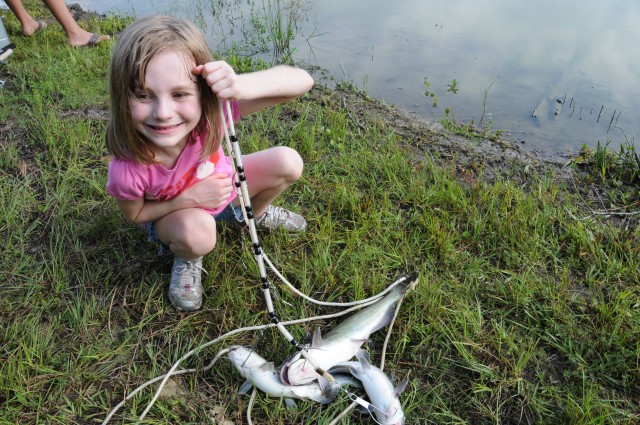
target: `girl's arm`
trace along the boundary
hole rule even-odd
[[[146,200],[142,197],[134,200],[128,200],[116,198],[116,202],[125,218],[135,223],[144,223],[157,220],[177,210],[189,208],[206,208],[214,210],[220,207],[226,203],[231,195],[232,185],[231,179],[225,174],[218,173],[210,176],[205,179],[198,182],[186,189],[177,196],[169,200],[163,201]]]
[[[144,198],[140,198],[133,200],[120,199],[116,198],[116,202],[122,213],[125,218],[130,221],[139,224],[154,221],[178,209],[177,203],[172,200],[161,202],[145,200]]]
[[[217,61],[198,66],[193,69],[194,74],[202,76],[217,96],[222,99],[235,99],[239,102],[240,114],[243,116],[286,101],[299,97],[310,90],[314,82],[311,76],[303,69],[282,65],[265,70],[242,74],[237,74],[225,61]]]

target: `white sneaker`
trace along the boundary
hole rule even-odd
[[[300,215],[280,207],[269,205],[266,212],[256,219],[256,227],[260,230],[273,230],[281,228],[292,233],[303,232],[306,230],[307,224],[306,220]]]
[[[201,281],[202,263],[203,256],[191,261],[187,261],[174,256],[171,279],[169,287],[168,296],[171,303],[177,310],[190,312],[198,310],[202,306],[203,293],[203,289]]]

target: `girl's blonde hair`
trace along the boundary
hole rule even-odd
[[[158,15],[144,18],[133,23],[122,32],[112,54],[109,72],[109,87],[111,103],[111,119],[107,127],[106,138],[107,149],[117,158],[125,160],[136,160],[143,164],[156,164],[151,142],[136,131],[131,115],[129,100],[136,90],[145,87],[145,75],[149,63],[160,51],[173,50],[183,53],[188,74],[191,74],[191,64],[200,65],[212,61],[212,54],[201,32],[192,23],[175,17]],[[197,75],[197,81],[202,111],[202,116],[195,130],[205,137],[203,156],[208,156],[217,150],[221,125],[217,98],[203,78]]]

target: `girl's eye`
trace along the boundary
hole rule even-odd
[[[135,98],[139,100],[148,100],[150,97],[150,95],[146,93],[142,92],[138,92],[134,94]]]
[[[174,97],[179,98],[184,98],[190,95],[187,93],[182,92],[178,92],[174,94]]]

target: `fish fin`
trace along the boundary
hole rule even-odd
[[[418,271],[414,271],[408,275],[404,272],[400,273],[395,280],[401,288],[401,292],[403,296],[410,292],[414,290],[417,285],[419,275]]]
[[[263,364],[258,368],[261,370],[269,372],[270,371],[275,373],[275,368],[273,363],[272,362],[268,362]]]
[[[321,336],[321,332],[319,327],[318,326],[314,332],[311,345],[312,348],[321,348],[323,345],[323,341]]]
[[[241,386],[238,392],[240,393],[238,394],[247,394],[251,388],[252,388],[253,384],[250,380],[246,380]]]
[[[289,398],[285,398],[284,400],[285,404],[288,409],[293,410],[297,409],[297,405],[295,401],[293,399]]]
[[[368,352],[362,349],[361,349],[356,352],[356,357],[362,366],[363,370],[367,370],[371,367],[370,360],[370,356]]]
[[[417,270],[411,273],[411,275],[409,275],[407,279],[409,282],[407,286],[407,288],[410,292],[410,290],[414,290],[419,280],[419,274]]]
[[[364,372],[362,367],[360,366],[349,366],[349,372],[350,372],[352,376],[361,381],[365,378]]]
[[[407,376],[395,387],[393,392],[396,397],[398,397],[405,389],[408,383],[409,379],[409,377]]]

